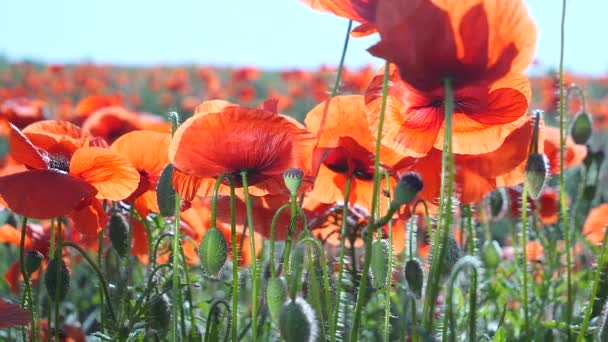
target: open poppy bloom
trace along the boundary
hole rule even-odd
[[[525,76],[518,74],[511,74],[491,82],[483,82],[472,84],[457,85],[454,90],[454,108],[452,125],[452,149],[454,153],[463,155],[488,153],[497,150],[512,132],[523,125],[528,119],[528,105],[531,94],[530,84]],[[443,150],[444,122],[444,89],[439,86],[427,91],[421,91],[406,83],[401,79],[395,66],[391,65],[384,127],[382,143],[405,156],[422,157],[434,149]],[[365,100],[369,110],[368,119],[372,132],[377,131],[382,99],[382,89],[383,75],[378,75],[372,81],[365,95]]]
[[[374,23],[381,37],[381,41],[369,49],[372,54],[397,65],[401,78],[412,87],[424,92],[434,91],[441,87],[444,78],[449,77],[456,89],[495,83],[508,74],[518,75],[524,72],[532,61],[536,42],[536,27],[522,0],[471,0],[457,1],[435,0],[377,0]]]
[[[559,127],[549,127],[547,126],[543,128],[544,140],[543,138],[545,155],[546,155],[549,162],[550,170],[550,174],[558,174],[560,170],[559,160],[560,162],[560,144]],[[586,146],[575,144],[570,135],[566,135],[566,145],[564,159],[564,168],[566,169],[581,164],[587,155],[587,150]]]
[[[0,105],[0,117],[5,119],[16,126],[21,128],[38,121],[44,120],[44,111],[45,103],[41,101],[24,98],[16,98],[3,101]]]
[[[86,235],[96,234],[105,224],[107,219],[100,202],[101,199],[120,200],[127,198],[138,187],[139,174],[126,159],[107,149],[94,146],[98,141],[83,133],[78,127],[66,122],[58,121],[42,121],[26,127],[22,132],[12,125],[9,140],[12,158],[26,166],[28,170],[0,177],[0,202],[16,213],[30,218],[45,219],[67,215],[71,217],[78,231]]]
[[[246,171],[250,194],[257,196],[287,192],[283,179],[283,172],[290,167],[298,167],[306,171],[310,169],[309,161],[315,138],[294,120],[274,112],[231,105],[224,101],[210,101],[200,105],[195,115],[187,120],[177,129],[169,148],[169,159],[175,167],[173,182],[174,187],[183,198],[190,200],[198,193],[204,196],[211,193],[215,179],[224,173],[231,176],[237,188],[242,188],[240,171]],[[229,194],[229,189],[224,183],[219,192],[225,195]]]
[[[80,100],[77,104],[75,110],[77,117],[81,120],[86,118],[99,109],[106,107],[113,106],[119,106],[122,102],[119,96],[113,95],[89,95]]]
[[[358,203],[370,211],[373,196],[374,157],[375,147],[375,140],[366,121],[366,108],[363,96],[357,95],[338,96],[319,104],[308,113],[305,120],[306,125],[309,130],[318,136],[317,153],[323,155],[314,161],[314,169],[318,169],[313,189],[308,196],[324,203],[332,203],[344,201],[345,186],[347,179],[351,178],[351,191],[349,197],[349,203]],[[390,149],[382,146],[380,156],[383,167],[389,169],[403,158]],[[395,178],[391,176],[392,188],[396,182]]]
[[[0,299],[0,328],[4,328],[22,326],[27,324],[32,320],[31,313],[26,309],[22,308],[17,304],[13,304],[8,302],[1,298]]]
[[[142,218],[147,217],[150,212],[159,213],[156,194],[156,187],[163,169],[169,162],[167,153],[171,138],[171,134],[151,131],[133,131],[123,135],[119,138],[110,146],[110,150],[126,158],[139,173],[140,179],[138,187],[125,201],[133,204],[135,208]]]
[[[608,226],[608,203],[604,203],[595,208],[590,211],[586,220],[583,226],[582,234],[591,242],[597,245],[601,244],[603,240],[605,232]]]
[[[100,137],[111,143],[124,134],[134,130],[150,130],[167,133],[171,133],[171,125],[167,122],[163,121],[160,117],[154,116],[147,114],[136,113],[119,106],[112,106],[108,107],[104,107],[92,113],[84,122],[82,126],[83,130],[96,137]]]
[[[378,1],[379,0],[301,0],[307,5],[316,10],[330,12],[338,16],[342,17],[361,23],[361,24],[353,30],[351,34],[356,37],[366,36],[376,32],[373,22],[375,15],[375,7]]]

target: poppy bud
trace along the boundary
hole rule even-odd
[[[166,217],[174,215],[175,211],[175,207],[176,201],[175,202],[176,192],[172,185],[172,177],[174,168],[172,164],[167,164],[162,171],[162,172],[156,187],[157,197],[157,202],[159,209],[160,214]]]
[[[378,289],[382,289],[386,287],[387,272],[388,260],[389,248],[388,244],[386,240],[379,240],[375,239],[372,243],[371,265],[371,269],[372,283],[374,287]]]
[[[395,210],[402,205],[408,203],[413,200],[418,193],[422,190],[423,184],[422,180],[420,176],[417,172],[411,171],[407,172],[401,176],[394,189],[394,196],[391,202],[391,209]]]
[[[215,227],[213,227],[205,233],[201,242],[200,249],[200,259],[203,270],[209,277],[217,277],[219,274],[227,259],[228,251],[228,244],[222,232]]]
[[[288,188],[292,195],[296,194],[299,189],[301,185],[304,174],[303,170],[299,168],[289,168],[283,174],[286,187]]]
[[[281,335],[286,341],[295,342],[303,342],[316,341],[318,328],[314,312],[310,305],[302,298],[299,297],[295,300],[291,300],[283,304],[280,314],[279,325]]]
[[[420,299],[422,294],[422,289],[424,280],[424,276],[422,267],[420,262],[416,259],[411,259],[406,262],[404,269],[405,277],[409,289],[416,299]]]
[[[535,153],[531,153],[528,158],[525,169],[525,182],[528,188],[528,194],[534,199],[538,198],[544,185],[548,170],[548,162],[546,156],[543,154]]]
[[[151,302],[150,306],[150,310],[148,316],[148,320],[150,324],[151,328],[163,335],[167,332],[171,322],[171,305],[167,296],[163,294],[155,297]]]
[[[492,218],[497,219],[502,218],[505,214],[507,210],[507,202],[508,202],[506,193],[504,189],[501,188],[491,192],[487,197],[486,202],[490,213]]]
[[[462,256],[462,252],[457,242],[453,236],[448,236],[448,243],[446,252],[446,257],[444,263],[442,270],[444,276],[449,276],[454,266]]]
[[[502,251],[500,246],[496,240],[490,241],[488,240],[483,243],[482,249],[482,258],[487,268],[492,268],[492,269],[497,267],[501,259]]]
[[[25,269],[27,274],[30,275],[37,271],[39,268],[44,257],[40,252],[36,250],[32,250],[27,253],[25,257]]]
[[[111,242],[113,247],[117,253],[121,257],[125,257],[128,255],[130,247],[129,244],[129,227],[125,219],[120,213],[115,213],[111,215],[108,226],[109,228],[109,238]]]
[[[53,258],[48,265],[45,274],[45,285],[49,298],[54,302],[60,302],[65,299],[69,291],[69,285],[70,275],[66,265],[62,258]],[[57,291],[57,287],[59,287],[58,294]],[[57,278],[58,274],[60,278]]]
[[[282,279],[281,278],[273,277],[268,282],[266,292],[266,299],[269,312],[273,322],[278,325],[281,309],[287,298],[286,288]]]
[[[589,113],[581,112],[577,114],[572,123],[571,130],[571,136],[573,140],[576,144],[582,145],[586,144],[591,136],[592,132],[592,119]]]

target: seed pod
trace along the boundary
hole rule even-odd
[[[535,153],[531,153],[528,158],[525,169],[525,182],[528,188],[528,194],[534,199],[538,198],[544,185],[548,170],[548,164],[547,157],[543,154]]]
[[[65,299],[69,291],[69,285],[70,275],[66,265],[62,258],[53,258],[49,263],[45,272],[45,285],[49,298],[54,302],[60,302]],[[57,294],[57,287],[59,287],[59,290]],[[58,274],[60,278],[57,278]]]
[[[494,241],[485,241],[482,247],[482,258],[487,268],[493,269],[497,267],[500,262],[501,258],[502,251],[500,246],[497,241],[493,240]]]
[[[151,328],[155,330],[164,336],[168,330],[171,322],[171,305],[167,296],[163,294],[155,297],[151,302],[149,311],[148,316],[148,320]]]
[[[109,238],[111,242],[113,247],[116,251],[120,257],[127,257],[130,249],[129,242],[129,227],[125,219],[120,213],[115,213],[111,215],[108,226],[109,228]]]
[[[394,189],[394,196],[391,202],[391,209],[395,210],[401,206],[408,203],[414,199],[417,194],[421,191],[423,187],[423,183],[420,175],[417,172],[411,171],[407,172],[401,176]]]
[[[379,240],[375,239],[372,243],[371,266],[371,270],[372,282],[373,286],[377,289],[382,289],[386,287],[387,273],[389,248],[388,244],[386,240]]]
[[[573,140],[576,144],[582,145],[586,144],[591,136],[592,132],[592,119],[589,113],[581,112],[577,114],[572,123],[571,130],[571,136]]]
[[[39,268],[44,257],[43,254],[36,250],[31,250],[26,254],[25,259],[25,269],[27,274],[30,275],[37,271]]]
[[[405,276],[407,284],[409,289],[414,295],[416,299],[420,299],[422,294],[422,289],[424,280],[424,276],[422,267],[420,263],[417,259],[411,259],[406,262],[404,269]]]
[[[162,172],[156,187],[157,197],[157,203],[159,207],[159,211],[162,216],[173,216],[175,212],[176,196],[176,192],[172,185],[173,168],[174,170],[173,164],[169,164],[165,166]]]
[[[278,325],[281,309],[287,298],[286,288],[282,279],[275,277],[269,280],[267,285],[266,294],[266,299],[268,308],[273,322]]]
[[[200,259],[203,270],[209,277],[218,277],[219,274],[227,259],[228,251],[228,244],[222,232],[215,227],[213,227],[205,233],[201,242],[200,249]]]
[[[298,297],[295,301],[291,300],[285,303],[281,308],[279,324],[281,335],[286,341],[293,342],[308,342],[316,340],[318,328],[314,312],[310,305],[302,298]]]
[[[299,168],[290,168],[285,171],[283,175],[285,184],[291,193],[293,195],[297,193],[301,185],[304,174],[303,170]]]

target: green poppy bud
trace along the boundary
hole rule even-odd
[[[153,298],[150,304],[150,307],[148,315],[148,321],[151,328],[160,333],[161,336],[164,336],[168,330],[171,322],[171,306],[168,296],[163,294]]]
[[[292,195],[296,194],[301,186],[304,173],[300,168],[289,168],[283,174],[286,187],[288,188]]]
[[[32,250],[27,253],[25,257],[25,269],[27,274],[30,275],[37,271],[39,268],[44,257],[40,252],[36,250]]]
[[[506,214],[508,201],[506,193],[503,188],[500,188],[494,191],[493,191],[486,197],[486,201],[487,207],[493,219],[498,219],[502,218]]]
[[[528,188],[528,194],[534,199],[538,198],[544,185],[547,175],[548,169],[548,164],[547,157],[543,154],[535,153],[531,153],[528,158],[525,169],[525,182]]]
[[[174,168],[172,164],[167,164],[162,172],[156,187],[157,197],[157,203],[159,207],[160,215],[167,217],[175,215],[175,208],[176,200],[175,202],[176,192],[173,187],[172,182],[172,177]]]
[[[401,176],[394,189],[394,196],[391,202],[391,208],[395,210],[402,205],[406,204],[412,201],[418,193],[422,190],[423,184],[422,180],[420,176],[417,172],[411,171],[407,172]]]
[[[387,273],[389,248],[387,240],[379,240],[375,239],[372,243],[371,266],[371,271],[372,283],[374,287],[378,289],[382,289],[386,287]]]
[[[268,282],[266,292],[266,299],[269,312],[273,322],[278,325],[280,316],[281,309],[287,298],[287,294],[285,286],[283,281],[281,278],[273,277]]]
[[[49,298],[54,302],[61,302],[66,298],[69,291],[69,282],[70,278],[69,271],[63,259],[59,258],[53,258],[49,263],[45,272],[45,285]],[[59,288],[57,293],[57,287]]]
[[[586,144],[591,136],[592,132],[592,117],[587,113],[583,112],[579,112],[574,119],[572,123],[571,130],[571,136],[573,140],[576,144],[582,145]]]
[[[109,228],[109,238],[112,244],[112,246],[120,257],[124,257],[128,256],[130,248],[129,243],[129,227],[125,219],[122,214],[115,213],[111,215],[108,226]]]
[[[416,299],[420,299],[422,294],[422,290],[424,279],[424,275],[421,263],[416,259],[411,259],[406,262],[404,269],[405,277],[409,289]]]
[[[482,258],[487,268],[493,269],[497,267],[500,262],[501,258],[502,251],[500,246],[497,241],[493,240],[494,241],[485,241],[482,247]]]
[[[211,277],[218,277],[221,270],[227,260],[228,252],[228,245],[224,235],[220,230],[215,227],[213,227],[205,233],[201,242],[199,254],[201,263],[204,272]]]
[[[281,335],[286,341],[293,342],[305,342],[316,341],[318,328],[314,312],[310,305],[302,298],[300,296],[295,300],[291,300],[282,305],[280,314],[279,325]]]

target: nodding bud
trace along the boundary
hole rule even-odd
[[[174,167],[173,164],[167,164],[162,171],[156,187],[157,197],[157,202],[159,209],[160,214],[166,217],[175,215],[176,197],[176,192],[173,187],[172,183],[172,179]]]
[[[409,289],[416,299],[420,299],[422,295],[422,289],[424,280],[424,276],[422,266],[420,262],[416,259],[410,259],[405,263],[404,272],[406,281]]]
[[[301,185],[304,174],[303,170],[299,168],[289,168],[283,174],[286,187],[288,188],[292,195],[295,195],[298,191]]]
[[[119,256],[124,258],[128,255],[130,248],[129,241],[130,243],[129,234],[129,227],[125,219],[120,213],[115,213],[111,215],[108,226],[109,230],[109,238],[111,242],[113,247],[116,251]]]
[[[395,210],[402,205],[406,204],[412,201],[415,197],[423,188],[423,183],[420,175],[417,172],[411,171],[407,172],[401,176],[394,189],[394,194],[393,198],[391,202],[391,208]]]
[[[277,277],[272,277],[268,282],[266,292],[266,300],[268,308],[271,318],[274,323],[278,325],[280,316],[281,309],[287,298],[287,294],[285,285],[282,279]]]
[[[37,271],[39,268],[44,257],[43,254],[36,250],[32,250],[27,253],[25,257],[25,269],[27,274],[30,275]]]
[[[152,329],[159,333],[159,335],[164,336],[168,330],[171,322],[171,305],[168,297],[164,294],[159,295],[152,299],[149,310],[148,315],[148,321]]]
[[[285,341],[296,342],[303,342],[316,341],[318,328],[313,308],[301,297],[299,297],[283,304],[280,313],[279,326],[281,334]]]
[[[549,170],[547,157],[543,154],[535,153],[531,153],[528,158],[525,169],[525,182],[528,188],[528,194],[534,199],[538,198],[545,183],[546,178]]]
[[[201,242],[199,254],[201,264],[204,272],[209,276],[214,278],[218,277],[219,274],[227,259],[228,251],[228,245],[225,237],[221,231],[217,227],[213,227],[205,233]]]
[[[69,291],[69,283],[70,277],[69,272],[65,263],[62,258],[53,258],[49,263],[45,272],[45,286],[47,290],[47,294],[53,302],[61,302],[66,298]]]
[[[388,272],[388,262],[389,246],[387,241],[383,239],[379,240],[375,239],[372,243],[371,266],[371,272],[372,282],[373,286],[377,289],[382,289],[386,287],[386,283]]]
[[[586,144],[591,136],[592,132],[592,117],[587,113],[583,112],[579,112],[575,117],[572,123],[570,132],[573,140],[576,144],[582,145]]]
[[[482,259],[486,267],[492,269],[496,268],[500,262],[502,253],[502,249],[496,240],[490,241],[488,240],[483,243],[482,249]]]
[[[492,219],[500,219],[506,214],[507,210],[508,201],[506,191],[502,188],[500,188],[491,192],[486,198],[486,204],[487,208],[491,215]]]

